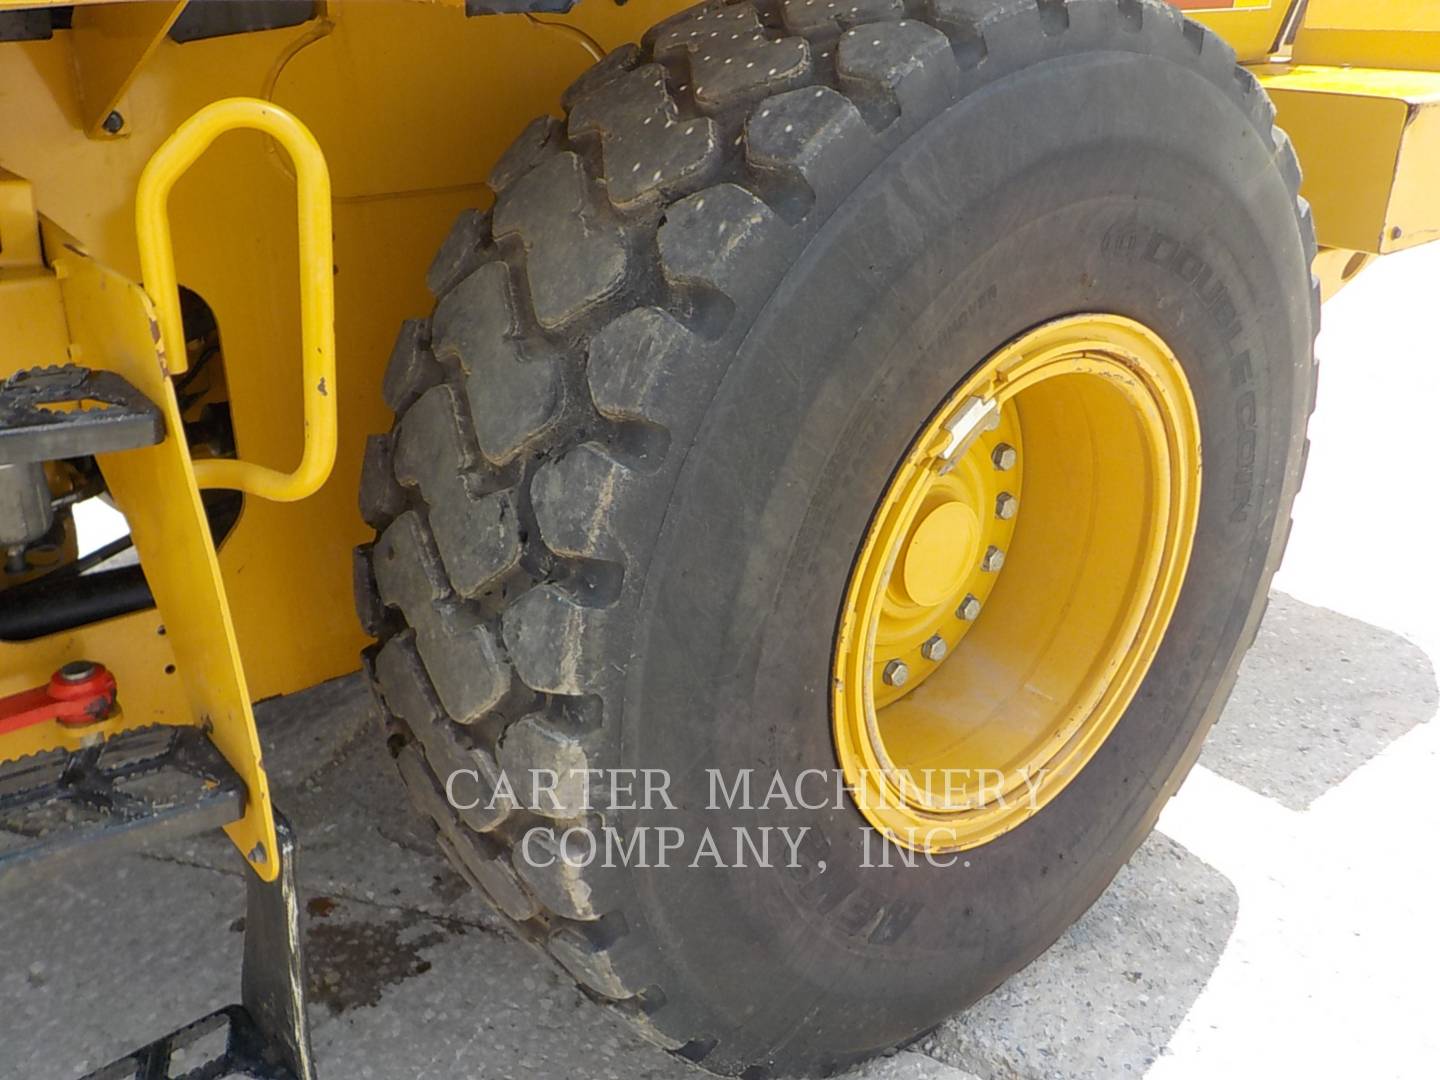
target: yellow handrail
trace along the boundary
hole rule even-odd
[[[321,148],[309,130],[292,113],[269,102],[251,98],[229,98],[210,104],[185,121],[155,152],[140,177],[137,194],[136,221],[143,282],[156,310],[170,374],[184,372],[187,358],[167,206],[171,188],[220,134],[243,127],[264,131],[283,146],[294,164],[297,187],[301,308],[304,427],[304,445],[300,463],[290,474],[248,462],[225,459],[202,459],[193,464],[199,487],[236,489],[275,501],[297,501],[320,488],[332,469],[336,452],[337,413],[335,398],[334,298],[330,179]]]

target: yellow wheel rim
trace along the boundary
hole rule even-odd
[[[1061,318],[1026,334],[989,359],[954,392],[915,439],[878,504],[851,572],[834,651],[832,714],[839,761],[856,802],[871,824],[901,846],[933,853],[973,848],[1015,827],[1055,797],[1080,771],[1112,732],[1150,667],[1176,604],[1191,551],[1200,494],[1200,438],[1195,405],[1178,359],[1159,336],[1133,320],[1111,314]]]

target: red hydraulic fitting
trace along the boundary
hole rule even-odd
[[[81,727],[107,719],[115,709],[117,686],[113,675],[101,664],[85,660],[70,661],[53,673],[47,685],[20,692],[0,699],[0,735],[52,719],[66,726]]]

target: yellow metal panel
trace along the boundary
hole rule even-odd
[[[337,199],[394,197],[399,194],[481,184],[505,142],[516,135],[539,113],[554,106],[566,85],[593,60],[580,42],[538,22],[516,17],[464,18],[456,11],[419,9],[409,5],[378,4],[363,10],[348,11],[285,62],[275,81],[272,99],[304,118],[327,153]],[[500,56],[529,57],[523,78]],[[408,73],[402,91],[392,78],[374,78],[375,72]],[[475,137],[457,139],[457,123]]]
[[[1398,165],[1387,220],[1386,250],[1400,250],[1440,239],[1440,92],[1436,97],[1412,107]]]
[[[52,272],[44,265],[40,225],[31,184],[24,179],[0,167],[0,377],[16,368],[64,363],[68,356],[68,340],[58,284]]]
[[[1240,61],[1252,62],[1268,59],[1275,47],[1292,5],[1290,0],[1241,0],[1232,5],[1216,3],[1199,10],[1196,3],[1179,5],[1189,17],[1205,25],[1216,32],[1234,48]]]
[[[120,715],[103,725],[107,737],[124,731],[160,724],[184,724],[193,722],[170,643],[158,612],[151,609],[28,642],[0,642],[0,696],[7,696],[44,683],[49,674],[71,660],[104,658],[104,663],[117,680]],[[56,747],[71,748],[76,734],[52,723],[24,728],[0,737],[0,761],[9,761]],[[90,736],[97,730],[91,727],[84,734]]]
[[[59,288],[53,273],[45,269],[0,269],[0,370],[66,363],[68,343]]]
[[[1291,54],[1297,63],[1324,65],[1346,65],[1440,71],[1440,4],[1433,0],[1310,0]]]
[[[1319,241],[1324,246],[1381,254],[1419,245],[1440,236],[1440,125],[1434,113],[1440,106],[1440,74],[1372,69],[1277,65],[1256,70],[1275,103],[1278,123],[1294,140],[1304,172],[1302,192],[1314,209]]]
[[[38,267],[43,265],[40,230],[33,189],[29,182],[0,167],[0,269],[22,267]]]
[[[185,6],[185,0],[143,0],[139,2],[88,5],[76,10],[73,19],[73,49],[84,126],[91,134],[98,133],[139,71]]]
[[[99,456],[99,464],[117,504],[125,513],[149,584],[166,622],[167,637],[174,654],[175,676],[183,683],[189,707],[185,715],[170,720],[201,726],[247,785],[245,815],[225,830],[262,879],[273,880],[277,870],[276,847],[267,780],[260,764],[260,748],[218,563],[181,429],[181,421],[153,309],[140,286],[78,253],[68,251],[54,260],[61,282],[75,357],[82,364],[92,357],[125,377],[163,409],[168,435],[160,445]],[[105,664],[109,657],[93,656]]]

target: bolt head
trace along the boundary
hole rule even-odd
[[[102,123],[103,130],[110,134],[117,134],[124,128],[124,117],[117,111],[111,111]]]
[[[97,672],[97,666],[92,662],[85,660],[78,660],[65,663],[59,670],[60,679],[67,683],[80,683],[92,677]]]
[[[981,565],[984,572],[998,572],[1004,564],[1005,558],[1004,551],[996,546],[990,545],[982,559]]]
[[[885,683],[893,687],[902,687],[909,679],[909,668],[904,662],[897,659],[889,662],[884,666],[882,678]]]
[[[992,462],[995,468],[1000,471],[1005,471],[1014,467],[1018,456],[1014,447],[1006,443],[999,443],[994,448],[991,455]]]
[[[978,616],[981,610],[981,602],[972,594],[967,594],[957,609],[956,614],[957,618],[966,621],[974,621]]]
[[[1002,492],[997,496],[995,504],[995,514],[998,519],[1009,520],[1014,518],[1018,510],[1018,499],[1009,492]]]
[[[922,656],[927,660],[933,663],[938,663],[943,660],[948,653],[948,646],[943,637],[939,635],[934,635],[923,643],[921,650]]]

